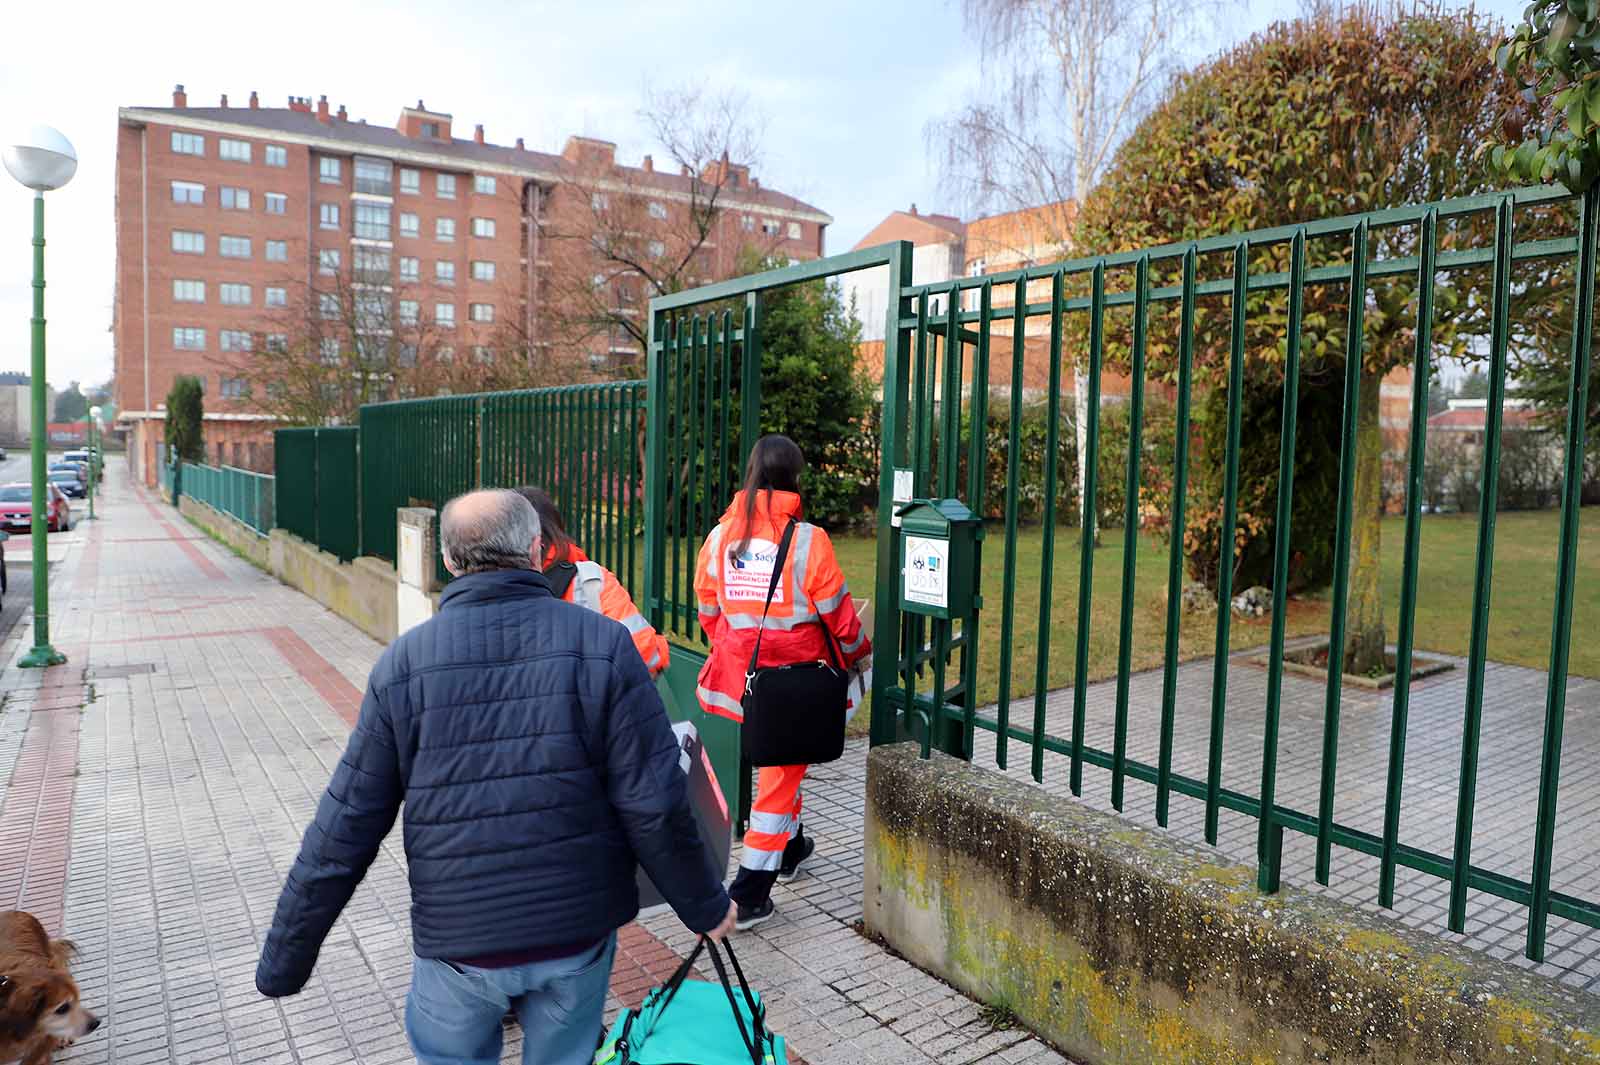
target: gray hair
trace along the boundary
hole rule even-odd
[[[534,541],[542,534],[539,519],[534,507],[518,492],[502,489],[488,489],[463,494],[447,503],[440,517],[440,543],[445,559],[463,574],[500,570],[532,569],[531,551]]]

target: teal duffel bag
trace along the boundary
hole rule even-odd
[[[639,1007],[620,1015],[595,1056],[595,1065],[788,1065],[785,1041],[766,1028],[765,1009],[757,993],[752,992],[729,943],[723,943],[739,985],[735,992],[717,946],[704,937],[668,982],[650,992]],[[707,950],[719,977],[719,984],[688,977],[702,950]]]

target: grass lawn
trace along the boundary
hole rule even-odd
[[[1544,669],[1548,667],[1554,590],[1558,511],[1505,513],[1498,517],[1488,650],[1491,660]],[[1416,649],[1466,655],[1470,635],[1477,526],[1476,515],[1437,515],[1423,518],[1416,632]],[[1034,691],[1042,584],[1042,529],[1019,529],[1011,675],[1013,699]],[[1116,675],[1121,583],[1125,561],[1122,530],[1106,528],[1095,556],[1088,671],[1091,681]],[[1600,577],[1600,508],[1589,507],[1581,518],[1570,672],[1600,678]],[[1135,671],[1161,666],[1164,647],[1167,546],[1153,537],[1141,536],[1136,554],[1131,663]],[[1078,530],[1064,528],[1057,531],[1052,580],[1048,688],[1070,685],[1073,681],[1080,555]],[[1000,658],[1004,552],[1004,527],[990,527],[983,545],[983,611],[979,647],[979,703],[997,698]],[[1383,519],[1381,557],[1390,643],[1397,637],[1404,521],[1396,517]],[[861,598],[875,595],[875,539],[870,536],[838,536],[834,544],[853,593]],[[1289,603],[1288,634],[1292,636],[1327,632],[1330,600],[1325,590]],[[1215,641],[1215,615],[1184,617],[1180,633],[1180,655],[1184,660],[1213,654]],[[1267,644],[1270,637],[1269,621],[1233,618],[1230,643],[1234,650]]]

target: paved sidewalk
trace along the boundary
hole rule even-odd
[[[52,573],[53,635],[70,664],[44,672],[18,670],[14,663],[32,640],[27,624],[16,626],[0,650],[0,907],[21,906],[75,939],[83,952],[75,967],[88,1004],[104,1016],[105,1027],[57,1059],[70,1063],[381,1063],[410,1061],[400,1019],[410,968],[405,866],[397,835],[390,838],[329,940],[311,985],[294,999],[266,1000],[253,990],[254,963],[284,875],[345,741],[366,676],[382,648],[358,630],[215,544],[150,494],[132,488],[120,460],[113,458],[98,520],[63,538],[64,558]],[[776,892],[781,917],[740,940],[741,959],[770,1002],[772,1023],[810,1065],[992,1061],[1060,1064],[1066,1059],[1020,1031],[991,1031],[969,1000],[862,939],[851,927],[860,915],[863,750],[858,744],[841,763],[819,769],[807,794],[807,829],[818,837],[819,854],[808,875]],[[669,914],[624,929],[609,1006],[634,1001],[671,971],[692,940]],[[505,1060],[517,1060],[518,1036],[510,1029]]]

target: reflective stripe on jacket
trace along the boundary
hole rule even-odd
[[[790,520],[796,521],[795,533],[766,621],[758,666],[773,666],[815,660],[831,661],[821,625],[833,634],[842,665],[849,669],[867,657],[870,648],[827,533],[801,520],[801,499],[794,492],[761,492],[752,517],[749,541],[736,558],[729,555],[744,535],[744,492],[738,493],[700,549],[694,580],[700,622],[710,641],[712,651],[699,675],[697,694],[706,711],[741,721],[745,678],[783,529]]]
[[[547,552],[544,562],[545,569],[557,561],[568,561],[579,565],[579,575],[566,588],[562,596],[565,601],[590,606],[589,602],[578,599],[579,585],[585,578],[585,571],[591,567],[600,573],[603,581],[599,593],[599,613],[624,625],[652,677],[659,675],[667,668],[671,657],[668,642],[648,623],[614,573],[590,559],[575,543],[564,560],[555,559],[553,553]]]

